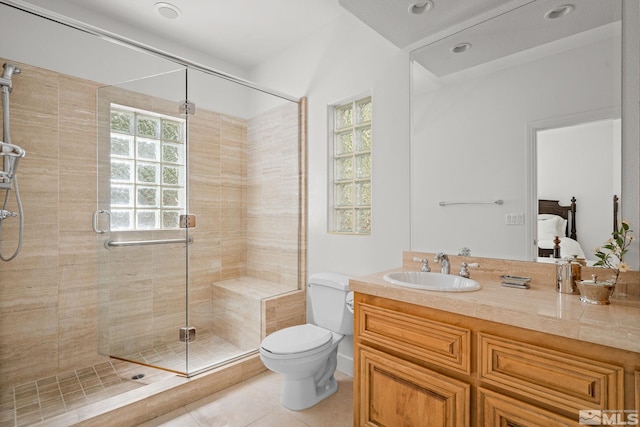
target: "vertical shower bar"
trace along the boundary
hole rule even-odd
[[[185,122],[185,158],[184,163],[186,168],[185,175],[185,215],[189,214],[189,209],[190,198],[189,194],[190,190],[189,180],[190,174],[189,153],[190,149],[189,130],[190,125],[189,114],[189,109],[185,108],[184,114]],[[185,245],[185,284],[184,288],[185,294],[185,322],[184,329],[188,331],[190,320],[189,291],[189,244]],[[189,339],[185,339],[185,372],[188,377],[190,374],[190,362],[189,364],[190,352]],[[188,104],[189,100],[188,84],[189,78],[189,68],[185,67],[185,74],[184,88],[185,94],[185,104]],[[185,232],[185,239],[189,240],[189,227],[187,222]]]

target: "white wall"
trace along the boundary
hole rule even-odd
[[[624,0],[623,9],[622,82],[624,89],[622,96],[622,166],[623,174],[621,208],[621,217],[629,222],[635,233],[636,239],[630,247],[625,261],[629,262],[633,269],[640,269],[640,205],[640,48],[640,2],[633,0]]]
[[[401,266],[402,251],[409,249],[409,180],[409,81],[408,54],[399,50],[361,22],[345,12],[343,16],[313,37],[303,40],[286,52],[261,65],[250,74],[249,79],[297,96],[308,96],[308,269],[310,274],[321,271],[335,271],[356,276]],[[373,208],[372,231],[371,236],[352,236],[327,233],[328,145],[327,105],[360,94],[370,90],[373,97],[373,187],[372,204]]]

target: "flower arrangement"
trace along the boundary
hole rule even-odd
[[[613,284],[617,283],[620,272],[630,271],[630,267],[623,259],[628,250],[628,247],[634,239],[633,232],[626,221],[622,221],[619,230],[612,232],[612,237],[601,247],[596,247],[593,252],[598,259],[593,265],[606,267],[614,272],[614,277]]]

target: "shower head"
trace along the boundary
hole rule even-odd
[[[21,70],[13,64],[9,63],[5,63],[3,67],[4,71],[2,77],[10,80],[13,74],[20,74]]]
[[[0,78],[0,84],[2,87],[2,92],[7,94],[11,92],[12,88],[12,76],[21,72],[20,68],[17,67],[13,64],[9,63],[5,63],[3,67],[4,69],[2,76]]]

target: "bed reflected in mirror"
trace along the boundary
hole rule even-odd
[[[600,245],[610,237],[612,230],[613,207],[611,202],[614,194],[621,194],[621,148],[620,119],[616,111],[609,111],[608,117],[563,125],[537,129],[535,143],[537,160],[536,181],[538,205],[537,232],[536,239],[539,257],[553,257],[554,239],[556,235],[560,237],[560,258],[575,256],[589,261],[596,261],[592,248]]]

